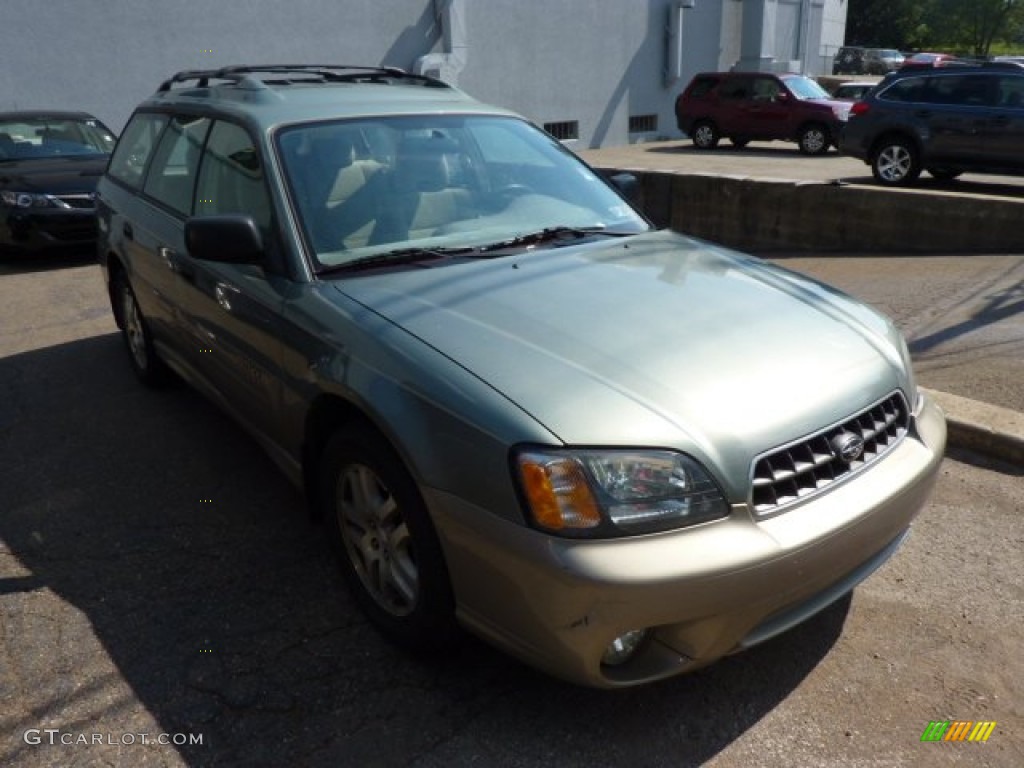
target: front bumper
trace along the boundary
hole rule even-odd
[[[925,397],[908,436],[883,459],[845,483],[773,518],[756,521],[745,504],[735,505],[729,518],[683,530],[617,540],[587,541],[559,539],[499,519],[448,494],[428,489],[425,493],[445,549],[461,622],[474,632],[533,665],[574,683],[609,688],[640,684],[688,671],[764,640],[809,617],[851,589],[893,554],[932,489],[945,446],[946,424],[938,407]],[[610,642],[625,631],[650,627],[651,636],[637,655],[619,667],[602,666],[601,657]]]
[[[21,254],[31,254],[62,249],[95,247],[98,231],[95,209],[43,209],[27,210],[2,207],[0,211],[0,249]]]
[[[847,121],[842,128],[838,136],[836,145],[841,154],[853,157],[866,163],[870,163],[870,145],[867,139],[867,132],[857,126],[851,127],[851,122]]]

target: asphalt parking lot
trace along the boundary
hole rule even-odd
[[[414,659],[385,644],[364,621],[338,580],[328,548],[306,518],[301,500],[255,444],[211,405],[185,387],[151,393],[135,383],[105,303],[96,265],[71,262],[5,268],[0,278],[0,451],[4,507],[0,516],[0,764],[14,766],[452,766],[529,766],[1024,765],[1024,672],[1017,629],[1024,624],[1022,477],[1018,469],[947,459],[936,492],[902,552],[846,600],[771,643],[692,675],[652,687],[615,693],[576,689],[543,676],[472,640],[443,658]],[[921,743],[930,720],[990,720],[998,723],[986,744]]]

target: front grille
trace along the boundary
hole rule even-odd
[[[860,471],[887,453],[903,438],[909,427],[909,411],[902,395],[897,392],[879,403],[840,423],[811,436],[762,456],[755,460],[752,479],[752,507],[758,515],[771,514],[790,504],[821,492],[834,483]],[[843,460],[836,445],[849,435],[863,439],[863,452],[852,461]]]
[[[71,208],[80,209],[95,209],[95,200],[93,195],[88,193],[80,194],[68,194],[55,196],[58,200],[64,203]]]

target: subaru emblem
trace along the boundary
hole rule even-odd
[[[859,436],[850,432],[843,432],[832,439],[831,444],[832,450],[839,459],[848,464],[852,463],[862,456],[864,449],[864,440]]]

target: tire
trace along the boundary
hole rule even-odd
[[[962,175],[963,171],[951,168],[926,168],[927,172],[935,179],[941,181],[951,181]]]
[[[830,144],[830,137],[828,129],[824,125],[812,123],[801,128],[798,137],[798,145],[801,152],[807,155],[820,155],[824,154],[828,151]]]
[[[881,140],[876,146],[872,155],[871,162],[872,173],[877,182],[886,186],[899,186],[911,184],[918,178],[922,170],[918,152],[915,146],[906,139],[898,137],[892,137]]]
[[[148,325],[142,313],[126,275],[118,270],[113,279],[113,294],[116,304],[124,342],[129,355],[131,366],[139,380],[146,386],[155,388],[166,384],[170,377],[170,371],[156,353]]]
[[[451,586],[441,546],[415,482],[391,447],[375,431],[359,428],[343,428],[329,440],[320,460],[318,479],[318,500],[330,541],[339,560],[341,572],[357,603],[381,635],[412,651],[439,650],[451,646],[458,636]]]
[[[745,147],[749,144],[749,139],[743,138],[732,137],[730,139],[731,145],[738,149],[741,149]]]
[[[701,120],[694,124],[691,136],[694,145],[701,149],[712,149],[717,146],[721,138],[720,133],[715,124],[708,120]]]

